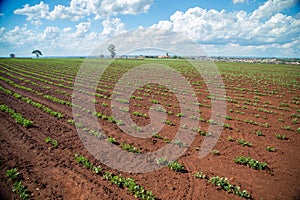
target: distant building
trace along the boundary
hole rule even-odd
[[[158,58],[170,58],[170,57],[167,52],[166,55],[162,56],[158,56]]]

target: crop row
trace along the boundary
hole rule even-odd
[[[23,184],[19,173],[17,168],[14,168],[6,170],[6,175],[11,182],[12,180],[13,184],[12,191],[18,194],[21,200],[26,200],[30,199],[30,196],[28,192],[26,187]]]
[[[34,101],[27,97],[21,97],[23,96],[17,93],[14,93],[9,90],[4,88],[1,86],[0,85],[0,90],[5,92],[5,93],[14,97],[18,99],[20,99],[28,104],[33,106],[51,115],[52,116],[59,118],[62,118],[64,115],[62,113],[55,111],[48,107],[39,103]]]
[[[144,190],[142,186],[135,184],[134,180],[132,179],[127,178],[126,181],[133,180],[130,182],[132,186],[133,184],[134,189],[133,190],[131,186],[128,186],[128,190],[135,196],[142,199],[155,199],[155,197],[151,192]],[[18,96],[18,99],[20,99],[24,101],[33,105],[36,105],[36,102],[34,102],[28,98],[25,98],[15,94],[17,94],[18,93],[13,93],[9,90],[6,89],[1,86],[0,85],[0,90],[4,91],[7,94],[14,96]],[[125,143],[121,143],[120,145],[123,149],[129,151],[129,152],[140,153],[134,147],[130,145]],[[55,149],[58,145],[57,141],[49,137],[48,136],[45,140],[46,143],[50,143],[52,144]],[[118,177],[121,181],[121,187],[125,186],[127,183],[123,183],[125,184],[124,186],[122,182],[123,181],[122,176],[116,176],[111,174],[112,178],[113,179],[107,179],[110,181],[114,183],[114,180]],[[0,109],[6,111],[7,109],[9,113],[12,113],[11,109],[7,108],[7,106],[2,105],[1,104]],[[88,165],[91,167],[87,167],[93,170],[95,172],[100,171],[100,168],[97,168],[91,165]],[[97,135],[94,131],[88,131],[91,133],[93,132],[94,135]],[[79,161],[80,162],[86,165],[87,162]],[[104,176],[110,173],[104,173],[103,178]],[[17,187],[20,187],[21,182],[18,182],[19,186]],[[118,143],[115,141],[114,139],[114,143]],[[36,106],[42,108],[44,107]],[[80,161],[80,156],[79,159]]]
[[[32,121],[27,119],[22,116],[22,114],[15,112],[11,107],[10,109],[7,105],[1,104],[0,107],[0,111],[3,111],[9,114],[15,119],[16,123],[23,125],[25,127],[29,127],[33,126],[33,122]]]
[[[121,188],[125,187],[129,192],[129,193],[133,194],[136,198],[148,200],[152,200],[156,199],[155,195],[150,191],[145,190],[142,186],[137,184],[135,180],[132,178],[128,178],[124,177],[121,175],[115,175],[111,172],[107,171],[104,171],[100,166],[96,166],[90,162],[87,158],[77,153],[74,156],[75,160],[80,164],[86,168],[91,170],[95,173],[100,175],[104,178],[103,179],[107,180]]]
[[[96,94],[97,96],[102,97],[104,96],[102,95]],[[92,95],[94,94],[89,94]],[[59,85],[60,85],[60,84],[59,83]]]
[[[251,199],[251,195],[246,191],[248,190],[240,190],[242,189],[238,186],[234,185],[230,183],[227,177],[223,177],[215,176],[210,178],[209,179],[207,175],[200,171],[193,173],[193,175],[194,177],[206,180],[212,184],[228,192],[229,193],[233,193],[234,195],[248,199]]]

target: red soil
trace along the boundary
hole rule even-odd
[[[17,195],[11,191],[12,183],[6,178],[5,171],[14,167],[18,168],[24,184],[30,193],[32,199],[136,199],[126,189],[120,188],[78,164],[73,157],[75,153],[83,154],[92,162],[114,173],[133,178],[147,190],[152,191],[158,199],[240,199],[240,198],[210,184],[207,180],[197,179],[192,176],[195,171],[202,171],[210,177],[215,176],[228,177],[231,183],[248,191],[254,199],[300,199],[300,159],[299,150],[300,140],[297,131],[299,124],[292,124],[290,115],[300,109],[297,105],[292,105],[289,111],[266,107],[277,112],[274,114],[255,111],[253,106],[249,106],[245,109],[236,107],[235,103],[227,103],[227,113],[235,120],[225,120],[233,129],[224,129],[214,149],[220,150],[220,155],[209,154],[202,159],[198,158],[197,147],[201,147],[204,137],[198,134],[192,144],[178,162],[183,164],[188,172],[184,173],[175,172],[166,167],[160,170],[141,174],[119,172],[100,163],[87,151],[78,136],[75,127],[66,122],[73,117],[71,107],[55,103],[40,96],[14,87],[3,81],[0,81],[1,86],[45,105],[57,111],[64,113],[65,117],[59,120],[24,102],[0,91],[0,104],[5,104],[34,122],[34,127],[26,128],[18,124],[6,113],[0,111],[0,136],[1,146],[0,157],[1,161],[0,170],[1,177],[0,184],[1,190],[0,195],[2,199],[18,199]],[[153,138],[144,139],[134,138],[121,132],[117,125],[100,119],[99,122],[108,135],[115,137],[117,141],[132,144],[143,152],[154,151],[167,144],[161,140]],[[137,111],[149,115],[149,100],[157,98],[161,104],[169,103],[173,96],[160,100],[160,96],[151,91],[149,97],[142,100],[131,100],[130,104],[131,112]],[[174,113],[167,118],[176,124],[176,126],[165,125],[160,135],[171,139],[178,128],[180,118],[175,115],[181,111],[178,107],[178,101],[173,101],[171,107],[165,107]],[[269,169],[260,171],[234,163],[233,159],[239,155],[249,156],[260,161],[268,163]],[[60,87],[51,85],[51,89],[47,90],[13,78],[1,73],[2,77],[11,79],[16,83],[64,100],[71,101],[71,97],[53,92]],[[275,95],[265,96],[259,96],[260,102],[270,101],[272,105],[278,106],[284,100],[290,101],[293,97],[299,95],[299,90],[297,94],[285,93],[281,99]],[[109,107],[102,107],[102,103],[110,104],[109,100],[97,98],[97,111],[110,114]],[[254,147],[243,147],[235,141],[231,142],[226,139],[230,136],[236,140],[242,138],[252,143]],[[44,142],[47,135],[59,141],[59,145],[56,149]],[[210,119],[210,107],[200,107],[201,115],[205,121]],[[141,126],[149,123],[149,119],[131,115],[134,121]],[[250,119],[260,124],[269,122],[270,128],[245,123],[244,119]],[[289,140],[277,140],[274,133],[286,134]],[[266,152],[266,146],[276,146],[276,152]],[[236,91],[230,89],[226,91],[228,96],[236,97]],[[255,95],[239,91],[246,98],[252,99]],[[200,122],[201,130],[206,130],[209,125],[205,122]],[[199,94],[198,99],[205,99],[207,95],[204,88],[203,93]],[[257,136],[253,131],[261,130],[265,136]],[[248,89],[253,89],[247,81],[242,87]],[[292,131],[281,129],[286,125],[291,125]],[[277,86],[281,92],[285,92],[285,88]],[[43,85],[48,84],[35,80],[31,80]],[[239,80],[235,80],[232,84],[241,84]],[[239,114],[235,110],[244,111],[244,115]],[[281,118],[286,122],[281,122],[277,119]],[[71,94],[71,90],[63,89]],[[140,103],[141,107],[134,105]],[[253,115],[260,114],[258,118]],[[232,109],[232,114],[228,111]],[[136,92],[134,95],[139,96]]]

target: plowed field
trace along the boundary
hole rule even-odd
[[[80,112],[96,116],[104,133],[99,133],[74,119],[72,108],[72,99],[75,79],[84,59],[0,59],[0,105],[5,105],[16,113],[20,113],[24,119],[32,121],[32,126],[26,127],[22,123],[16,123],[16,117],[3,109],[0,113],[0,149],[1,199],[19,199],[19,193],[12,191],[14,182],[21,180],[30,199],[141,199],[145,198],[168,199],[240,199],[244,198],[255,199],[300,199],[300,156],[299,152],[300,140],[300,67],[289,65],[231,63],[216,63],[225,86],[226,96],[211,96],[204,80],[183,60],[117,60],[112,63],[99,81],[95,95],[84,93],[84,87],[88,87],[87,83],[82,82],[82,90],[75,91],[92,98],[96,111],[92,113],[83,106],[80,107]],[[188,81],[194,90],[198,101],[196,103],[201,117],[185,116],[185,111],[181,112],[180,103],[169,89],[158,84],[148,84],[136,90],[128,101],[120,99],[118,110],[129,114],[135,123],[134,129],[141,133],[143,127],[151,122],[149,110],[166,115],[167,120],[159,122],[164,126],[159,132],[155,132],[152,137],[138,138],[127,134],[119,128],[123,123],[113,117],[111,109],[111,100],[116,82],[126,72],[136,66],[155,62],[170,66],[179,71]],[[141,173],[134,173],[119,171],[100,162],[86,149],[77,133],[78,128],[105,140],[114,138],[114,146],[138,153],[144,153],[156,151],[168,144],[173,144],[187,149],[176,161],[185,169],[176,171],[167,166],[158,170]],[[226,114],[221,135],[210,153],[199,160],[199,150],[205,137],[215,137],[208,130],[209,125],[214,125],[211,115],[211,100],[226,102]],[[180,127],[197,134],[189,147],[181,141],[171,141]],[[199,129],[179,125],[182,118],[198,121]],[[234,161],[238,156],[250,157],[259,162],[244,164],[240,164]],[[13,168],[17,169],[19,174],[16,179],[10,179],[6,173]],[[135,187],[131,187],[124,182],[126,178],[134,179]],[[94,60],[98,68],[109,61],[105,60]],[[202,178],[196,177],[196,172],[202,172]],[[267,164],[259,170],[261,163]],[[88,160],[79,159],[79,155]],[[214,78],[213,74],[209,77]]]

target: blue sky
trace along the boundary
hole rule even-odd
[[[216,0],[212,1],[202,0],[94,0],[59,0],[43,1],[37,0],[27,1],[23,0],[13,1],[5,0],[0,2],[0,57],[7,57],[10,53],[14,53],[18,56],[31,56],[32,49],[39,49],[47,56],[64,56],[89,55],[95,45],[124,33],[138,29],[157,28],[182,34],[199,44],[209,56],[248,56],[271,57],[300,57],[300,2],[296,0]]]

